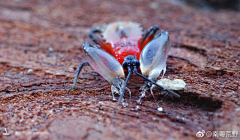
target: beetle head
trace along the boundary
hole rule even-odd
[[[140,63],[135,56],[131,55],[129,55],[125,57],[124,60],[123,64],[122,65],[125,70],[128,70],[128,67],[131,67],[131,69],[134,69],[132,68],[136,66],[137,70],[140,66]]]

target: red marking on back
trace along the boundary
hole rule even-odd
[[[133,55],[137,57],[138,61],[139,59],[142,48],[138,47],[140,46],[139,40],[141,40],[143,32],[141,25],[139,23],[128,21],[127,22],[123,21],[118,21],[109,24],[105,27],[103,27],[103,31],[102,35],[105,40],[105,43],[103,44],[99,44],[103,50],[104,50],[116,58],[120,63],[121,65],[123,62],[125,57],[129,55]]]
[[[108,48],[104,47],[101,46],[103,50],[104,50],[116,58],[119,62],[121,65],[123,62],[125,57],[129,55],[134,55],[139,60],[140,55],[142,50],[141,50],[139,46],[140,42],[138,39],[137,41],[125,42],[126,41],[114,43],[109,44],[111,43],[106,44],[109,46]],[[108,49],[112,48],[111,49],[111,50]]]

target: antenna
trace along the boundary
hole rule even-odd
[[[136,68],[134,68],[134,73],[139,76],[148,81],[160,88],[170,93],[175,96],[175,97],[180,98],[180,95],[170,90],[166,89],[160,85],[149,79],[145,77],[139,73],[138,73]]]
[[[130,55],[126,57],[125,56],[124,61],[122,65],[125,70],[128,70],[128,74],[125,82],[122,89],[118,102],[118,104],[120,104],[123,98],[125,89],[128,81],[130,77],[131,74],[133,73],[144,79],[149,82],[150,82],[160,88],[164,90],[178,98],[180,98],[180,95],[170,90],[166,89],[162,86],[154,82],[153,80],[149,79],[141,74],[137,72],[138,67],[139,69],[140,64],[138,60],[137,60],[135,56],[131,55]],[[153,94],[152,94],[154,98],[154,99],[156,103],[156,100]]]
[[[121,95],[120,96],[118,102],[119,105],[121,101],[122,101],[125,89],[128,81],[131,74],[131,70],[132,71],[130,66],[128,66],[128,75],[124,84]]]

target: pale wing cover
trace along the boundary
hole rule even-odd
[[[85,44],[84,47],[83,47],[88,56],[87,58],[89,63],[93,69],[97,72],[109,82],[110,84],[114,85],[118,85],[123,81],[119,79],[125,79],[125,75],[122,67],[120,63],[112,56],[106,52],[98,48],[91,47],[91,44]]]
[[[166,67],[166,63],[170,49],[171,46],[168,34],[169,33],[162,30],[159,36],[154,39],[149,43],[145,46],[141,53],[140,58],[140,67],[142,74],[152,80],[156,80],[156,79],[160,74]]]

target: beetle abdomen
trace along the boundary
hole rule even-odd
[[[107,43],[111,44],[112,52],[111,50],[111,55],[113,55],[122,65],[122,63],[124,59],[127,55],[133,55],[137,57],[138,60],[141,52],[141,51],[139,48],[139,40],[142,38],[143,30],[140,24],[135,22],[129,21],[118,21],[109,24],[103,29],[103,33],[102,34]],[[102,48],[102,49],[106,50],[103,48]]]

